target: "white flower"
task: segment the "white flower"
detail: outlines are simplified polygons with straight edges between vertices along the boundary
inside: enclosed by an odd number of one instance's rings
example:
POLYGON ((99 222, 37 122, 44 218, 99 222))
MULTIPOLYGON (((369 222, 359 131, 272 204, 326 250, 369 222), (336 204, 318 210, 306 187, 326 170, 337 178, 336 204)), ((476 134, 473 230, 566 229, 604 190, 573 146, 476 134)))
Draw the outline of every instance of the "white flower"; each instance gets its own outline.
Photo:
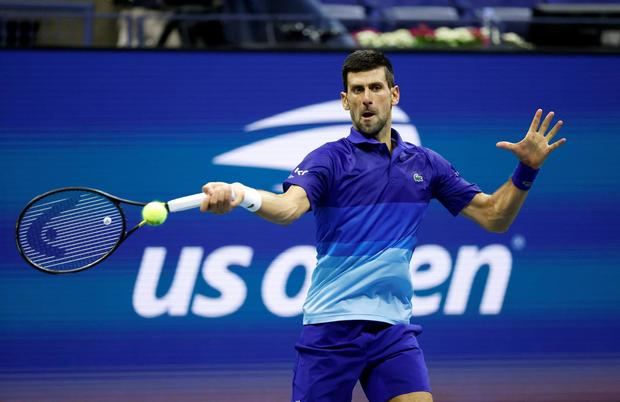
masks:
POLYGON ((451 40, 453 36, 452 34, 452 30, 450 28, 446 27, 440 27, 435 30, 435 37, 439 40, 451 40))
MULTIPOLYGON (((439 27, 433 31, 429 30, 433 33, 424 37, 417 37, 412 34, 410 30, 404 29, 400 29, 392 32, 380 33, 370 30, 359 31, 356 35, 356 39, 361 47, 374 48, 390 47, 391 48, 410 48, 434 42, 438 44, 447 45, 451 47, 457 47, 464 44, 466 45, 475 43, 481 41, 474 34, 470 28, 464 27, 455 28, 443 27, 439 27)), ((425 32, 429 31, 427 27, 425 32)))
POLYGON ((446 27, 440 27, 435 30, 435 37, 438 42, 444 43, 450 46, 457 46, 458 40, 458 34, 453 29, 446 27))
POLYGON ((356 37, 359 44, 363 47, 377 47, 379 40, 379 35, 377 32, 370 30, 365 30, 357 33, 356 37))
POLYGON ((474 41, 474 37, 471 31, 467 28, 463 27, 461 27, 453 29, 453 33, 455 37, 459 42, 466 43, 474 41))
POLYGON ((390 47, 401 48, 405 48, 410 47, 414 45, 415 41, 409 30, 404 29, 400 29, 393 32, 383 34, 386 46, 390 47))
POLYGON ((532 48, 531 44, 528 43, 523 40, 520 36, 513 32, 509 32, 501 35, 501 38, 504 43, 512 44, 513 45, 524 48, 532 48))
POLYGON ((459 44, 465 44, 474 42, 475 38, 469 28, 463 27, 454 28, 454 29, 446 27, 440 27, 435 30, 435 36, 438 42, 446 43, 451 46, 456 46, 459 44))

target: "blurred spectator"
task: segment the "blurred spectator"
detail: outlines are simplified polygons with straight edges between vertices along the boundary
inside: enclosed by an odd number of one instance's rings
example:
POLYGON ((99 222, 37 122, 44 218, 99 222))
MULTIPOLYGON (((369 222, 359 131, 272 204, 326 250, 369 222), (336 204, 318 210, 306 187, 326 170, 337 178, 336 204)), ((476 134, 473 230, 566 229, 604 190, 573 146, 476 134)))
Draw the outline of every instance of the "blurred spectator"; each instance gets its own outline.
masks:
POLYGON ((40 22, 36 20, 26 19, 0 19, 0 45, 8 47, 31 47, 36 45, 40 26, 40 22))
POLYGON ((213 47, 231 45, 243 46, 263 45, 273 45, 304 42, 329 46, 346 47, 354 46, 354 42, 343 25, 338 21, 328 16, 316 0, 287 1, 283 0, 241 0, 235 1, 213 0, 115 0, 116 4, 125 7, 120 23, 119 46, 135 45, 139 43, 151 46, 213 47))
POLYGON ((114 0, 115 4, 123 8, 119 21, 119 47, 133 47, 142 45, 148 47, 195 47, 220 46, 227 43, 224 34, 223 23, 216 19, 199 19, 206 16, 223 12, 223 0, 114 0))
MULTIPOLYGON (((611 47, 620 48, 620 2, 615 1, 611 4, 603 4, 603 0, 595 3, 568 1, 555 1, 547 4, 539 4, 534 10, 534 17, 537 18, 531 26, 529 38, 535 45, 549 47, 556 46, 568 48, 572 47, 583 48, 592 48, 611 47)), ((604 3, 612 3, 608 1, 604 3)))

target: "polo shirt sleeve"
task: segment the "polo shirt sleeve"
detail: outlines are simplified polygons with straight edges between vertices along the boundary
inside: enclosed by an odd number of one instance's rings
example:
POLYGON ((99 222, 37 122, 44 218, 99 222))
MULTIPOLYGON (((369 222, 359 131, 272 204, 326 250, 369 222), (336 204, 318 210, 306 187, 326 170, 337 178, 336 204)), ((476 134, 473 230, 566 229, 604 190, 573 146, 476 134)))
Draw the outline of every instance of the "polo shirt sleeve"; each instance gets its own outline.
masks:
POLYGON ((440 155, 432 150, 428 150, 429 157, 433 170, 433 179, 431 183, 431 189, 433 197, 439 200, 446 209, 454 216, 458 215, 471 201, 475 195, 481 192, 481 189, 475 184, 469 182, 460 176, 459 172, 444 158, 440 155))
POLYGON ((304 160, 293 170, 283 184, 284 193, 289 189, 291 185, 296 185, 302 187, 305 191, 309 200, 312 209, 315 209, 328 190, 329 183, 331 182, 332 172, 332 160, 328 152, 323 147, 315 150, 306 156, 304 160))

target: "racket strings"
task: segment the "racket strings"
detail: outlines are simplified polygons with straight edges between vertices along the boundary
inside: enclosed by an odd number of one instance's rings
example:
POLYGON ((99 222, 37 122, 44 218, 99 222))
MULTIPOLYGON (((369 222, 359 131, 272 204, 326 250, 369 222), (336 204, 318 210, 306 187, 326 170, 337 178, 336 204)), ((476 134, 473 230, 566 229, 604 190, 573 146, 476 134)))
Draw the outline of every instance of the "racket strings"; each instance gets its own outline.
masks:
POLYGON ((80 269, 105 257, 117 244, 123 235, 124 227, 124 219, 117 205, 104 196, 92 192, 73 190, 69 190, 52 194, 33 203, 22 215, 18 231, 18 242, 24 256, 30 261, 41 268, 59 272, 80 269))

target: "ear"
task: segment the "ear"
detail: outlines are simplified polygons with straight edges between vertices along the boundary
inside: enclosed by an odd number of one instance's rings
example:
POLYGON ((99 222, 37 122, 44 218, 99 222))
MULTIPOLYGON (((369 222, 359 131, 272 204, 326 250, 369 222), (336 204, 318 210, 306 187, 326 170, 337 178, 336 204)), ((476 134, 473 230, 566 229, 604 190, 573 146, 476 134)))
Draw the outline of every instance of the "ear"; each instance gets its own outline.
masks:
POLYGON ((346 92, 341 92, 340 94, 342 105, 345 111, 346 110, 350 110, 350 109, 346 92))
POLYGON ((391 105, 394 106, 398 104, 400 99, 400 90, 397 84, 395 86, 391 88, 391 105))

